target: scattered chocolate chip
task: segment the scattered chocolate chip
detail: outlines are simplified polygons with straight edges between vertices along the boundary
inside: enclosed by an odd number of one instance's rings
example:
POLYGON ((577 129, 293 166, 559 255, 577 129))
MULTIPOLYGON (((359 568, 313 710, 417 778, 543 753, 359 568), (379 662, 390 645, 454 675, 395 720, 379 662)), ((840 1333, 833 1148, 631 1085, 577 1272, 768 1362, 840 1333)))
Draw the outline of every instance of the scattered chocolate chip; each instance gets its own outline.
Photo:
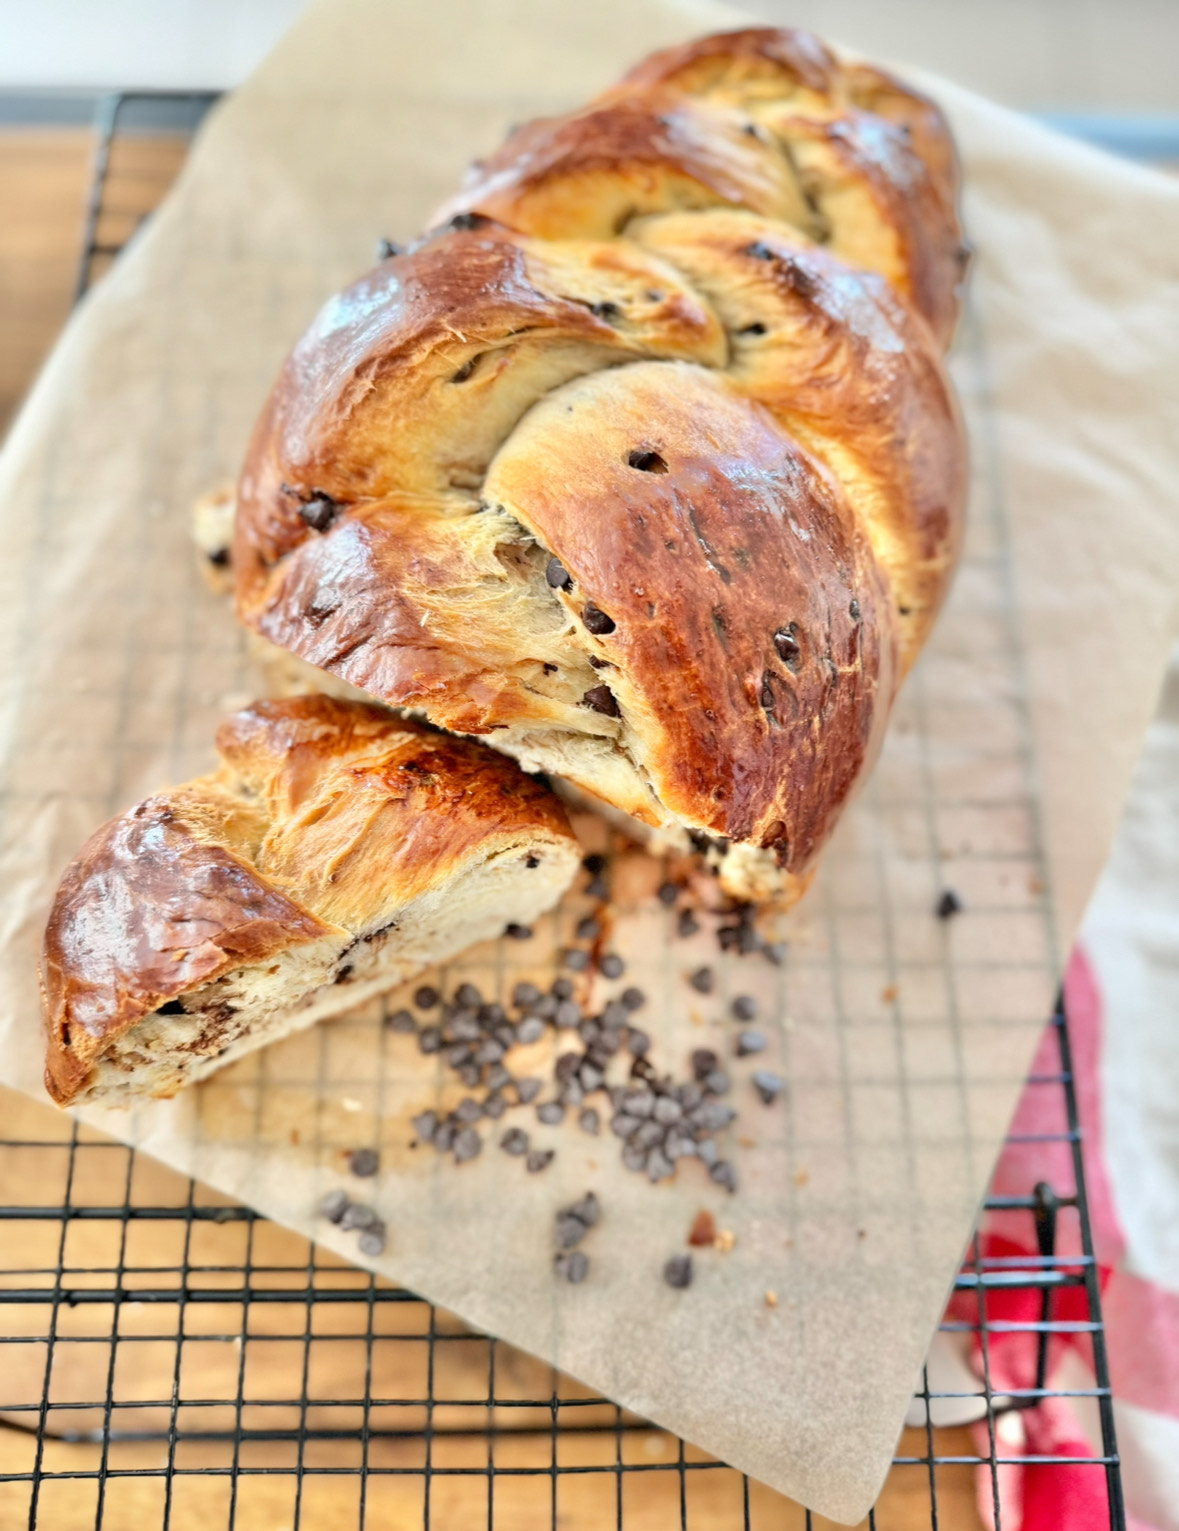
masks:
POLYGON ((642 990, 634 986, 630 986, 624 990, 619 997, 619 1001, 625 1010, 632 1013, 642 1008, 646 1003, 646 995, 642 990))
POLYGON ((504 935, 508 938, 521 941, 531 939, 533 933, 531 928, 515 922, 511 922, 505 927, 504 935))
POLYGON ((558 557, 551 556, 546 567, 546 582, 552 589, 571 589, 573 583, 572 579, 558 557))
POLYGON ((788 948, 788 943, 784 941, 763 943, 761 950, 768 961, 775 966, 780 966, 784 963, 788 948))
POLYGON ((482 996, 477 987, 468 982, 464 982, 457 989, 454 996, 456 1003, 465 1008, 477 1009, 482 1002, 482 996))
POLYGON ((797 637, 798 625, 792 622, 786 626, 776 631, 773 636, 774 645, 778 655, 790 670, 795 671, 800 667, 802 656, 802 649, 797 637))
POLYGON ((209 563, 215 567, 226 568, 230 565, 231 553, 229 547, 221 547, 205 553, 209 563))
POLYGON ((377 246, 377 262, 382 262, 403 253, 403 247, 388 238, 379 238, 377 246))
POLYGON ((675 1165, 663 1150, 662 1146, 657 1146, 649 1153, 646 1166, 646 1172, 650 1181, 654 1183, 673 1177, 675 1173, 675 1165))
POLYGON ((350 1203, 347 1194, 341 1189, 335 1189, 327 1194, 320 1203, 320 1212, 323 1217, 334 1224, 339 1224, 350 1203))
POLYGON ((636 1059, 644 1057, 650 1051, 651 1039, 646 1032, 638 1028, 631 1027, 628 1031, 626 1044, 629 1052, 636 1059))
MULTIPOLYGON (((590 633, 599 636, 607 635, 615 631, 616 625, 611 618, 592 602, 588 602, 583 609, 581 615, 582 622, 590 633)), ((603 687, 594 689, 607 689, 603 687)))
POLYGON ((682 910, 679 915, 677 926, 678 934, 681 938, 687 938, 697 933, 701 929, 693 910, 682 910))
POLYGON ((853 598, 849 604, 849 614, 852 620, 857 622, 861 620, 861 609, 858 600, 853 598))
POLYGON ((588 967, 589 959, 588 955, 585 951, 571 947, 562 954, 562 964, 571 970, 577 972, 583 971, 588 967))
POLYGON ((433 1136, 433 1146, 440 1152, 447 1152, 452 1148, 459 1129, 455 1122, 447 1120, 439 1123, 433 1136))
POLYGON ((629 466, 640 471, 666 475, 668 471, 668 465, 665 459, 657 451, 649 449, 635 449, 628 454, 627 461, 629 466))
POLYGON ((580 1219, 568 1211, 556 1214, 556 1238, 559 1249, 568 1250, 578 1244, 588 1231, 588 1226, 580 1219))
POLYGON ((298 513, 302 520, 312 529, 321 533, 327 530, 336 518, 339 508, 334 500, 321 492, 316 492, 310 499, 300 505, 298 513))
POLYGON ((563 1121, 566 1107, 559 1101, 548 1101, 537 1107, 536 1113, 538 1120, 547 1125, 557 1125, 563 1121))
POLYGON ((373 1148, 361 1148, 352 1151, 349 1156, 349 1167, 352 1174, 360 1178, 368 1178, 376 1175, 379 1168, 379 1155, 373 1148))
POLYGON ((716 1053, 710 1049, 697 1049, 692 1052, 690 1060, 694 1076, 698 1082, 702 1080, 711 1072, 719 1066, 719 1059, 716 1053))
POLYGON ((484 1081, 488 1089, 493 1092, 497 1092, 505 1088, 512 1080, 510 1073, 502 1064, 496 1064, 487 1070, 484 1081))
POLYGON ((554 1260, 554 1268, 557 1274, 572 1284, 578 1284, 585 1280, 589 1266, 588 1258, 582 1250, 574 1250, 567 1253, 558 1253, 554 1260))
POLYGON ((592 876, 596 876, 605 871, 607 864, 606 858, 598 853, 591 853, 583 858, 582 867, 592 876))
POLYGON ((480 1067, 472 1062, 464 1065, 458 1070, 460 1081, 469 1088, 473 1088, 480 1083, 480 1067))
POLYGON ((522 1105, 531 1103, 540 1092, 543 1087, 543 1081, 535 1077, 524 1077, 516 1080, 515 1085, 518 1103, 522 1105))
POLYGON ((655 1102, 655 1096, 651 1091, 643 1089, 629 1089, 622 1095, 622 1108, 628 1115, 642 1119, 650 1117, 653 1113, 655 1102))
POLYGON ((962 911, 964 906, 958 894, 952 889, 947 889, 940 895, 934 911, 940 920, 948 920, 962 911))
POLYGON ((709 1172, 710 1178, 717 1184, 722 1186, 732 1194, 737 1190, 737 1179, 735 1169, 729 1161, 719 1160, 711 1166, 709 1172))
POLYGON ((693 1126, 708 1132, 722 1131, 735 1119, 736 1113, 731 1107, 726 1106, 717 1100, 707 1100, 691 1112, 689 1118, 693 1126))
POLYGON ((542 1150, 538 1149, 533 1149, 528 1152, 526 1163, 526 1168, 529 1173, 539 1173, 546 1169, 555 1156, 555 1150, 549 1149, 542 1150))
POLYGON ((678 899, 680 891, 677 885, 671 882, 664 882, 659 888, 657 894, 659 901, 669 907, 674 906, 678 899))
POLYGON ((693 1277, 693 1267, 692 1256, 685 1254, 680 1254, 669 1258, 665 1263, 663 1269, 663 1279, 670 1286, 677 1289, 685 1289, 691 1284, 693 1277))
POLYGON ((633 1141, 641 1147, 649 1150, 661 1145, 666 1135, 666 1128, 653 1119, 646 1119, 640 1126, 633 1136, 633 1141))
POLYGON ((499 1147, 512 1156, 522 1156, 528 1152, 529 1144, 529 1137, 526 1131, 514 1126, 506 1132, 500 1140, 499 1147))
POLYGON ((622 310, 618 304, 608 300, 604 300, 590 304, 590 311, 597 317, 606 322, 612 322, 622 317, 622 310))
POLYGON ((578 1126, 585 1132, 591 1135, 598 1135, 600 1131, 600 1114, 594 1107, 587 1107, 580 1112, 578 1119, 578 1126))
POLYGON ((456 1136, 454 1142, 454 1155, 456 1162, 460 1163, 470 1160, 479 1155, 482 1148, 482 1139, 476 1131, 473 1126, 465 1126, 456 1136))
POLYGON ((592 916, 587 916, 580 921, 576 929, 576 935, 579 940, 594 941, 601 933, 601 926, 598 920, 592 916))
POLYGON ((638 1131, 642 1124, 641 1120, 623 1111, 615 1112, 610 1122, 610 1129, 617 1136, 628 1141, 638 1131))
MULTIPOLYGON (((354 970, 352 964, 344 964, 337 972, 334 979, 335 984, 341 984, 347 982, 351 977, 354 970)), ((185 1013, 182 1005, 178 1002, 169 1002, 168 1005, 160 1007, 158 1013, 164 1014, 169 1013, 185 1013)))
POLYGON ((715 981, 712 969, 706 966, 698 969, 689 977, 689 983, 697 992, 706 995, 712 993, 715 981))
POLYGON ((596 876, 586 885, 585 892, 588 897, 604 901, 609 895, 608 885, 603 877, 596 876))
POLYGON ((696 1144, 696 1155, 706 1166, 711 1167, 719 1160, 719 1148, 714 1139, 705 1138, 696 1144))
POLYGON ((581 704, 594 711, 605 716, 616 717, 620 716, 620 711, 615 697, 607 685, 599 685, 586 690, 581 699, 581 704))
POLYGON ((491 221, 486 215, 475 212, 462 212, 453 216, 445 228, 454 231, 466 231, 478 229, 491 221))
POLYGON ((746 995, 739 995, 732 1000, 731 1011, 736 1019, 744 1021, 752 1020, 756 1017, 758 1008, 756 1000, 752 996, 746 995))
POLYGON ((721 1067, 713 1070, 703 1079, 702 1083, 706 1091, 713 1095, 722 1095, 728 1092, 731 1087, 731 1082, 728 1074, 721 1067))
POLYGON ((679 1101, 671 1096, 661 1096, 655 1099, 652 1116, 655 1122, 668 1126, 679 1122, 683 1114, 683 1109, 679 1101))
POLYGON ((488 1065, 500 1062, 505 1052, 504 1046, 494 1038, 489 1038, 476 1050, 474 1062, 484 1065, 488 1065))
POLYGON ((546 1028, 543 1020, 535 1016, 529 1016, 522 1021, 516 1031, 516 1041, 522 1045, 530 1045, 538 1041, 544 1036, 546 1028))
POLYGON ((359 1203, 349 1202, 339 1220, 339 1226, 346 1231, 364 1229, 369 1227, 377 1221, 376 1215, 372 1208, 359 1203))
POLYGON ((411 1034, 417 1031, 416 1022, 411 1012, 404 1008, 396 1011, 385 1020, 387 1028, 396 1033, 411 1034))
POLYGON ((609 979, 615 979, 621 976, 625 970, 625 965, 622 959, 616 954, 608 954, 601 959, 600 968, 603 976, 609 979))
POLYGON ((763 1103, 772 1104, 783 1090, 785 1082, 780 1075, 768 1070, 757 1070, 752 1076, 752 1083, 763 1103))
POLYGON ((411 1123, 419 1140, 428 1143, 432 1141, 439 1124, 437 1113, 431 1109, 413 1117, 411 1123))
POLYGON ((448 1048, 446 1054, 446 1061, 452 1068, 459 1069, 472 1061, 473 1057, 473 1050, 467 1043, 461 1042, 448 1048))
POLYGON ((448 1028, 449 1036, 459 1042, 476 1042, 482 1034, 480 1025, 475 1015, 471 1012, 463 1011, 453 1017, 448 1028))
POLYGON ((626 1142, 622 1154, 622 1162, 625 1168, 632 1172, 641 1172, 646 1169, 647 1151, 632 1142, 626 1142))
POLYGON ((383 1252, 386 1246, 386 1226, 383 1221, 377 1220, 374 1224, 362 1232, 358 1240, 358 1249, 362 1254, 372 1257, 379 1255, 383 1252))
POLYGON ((697 1213, 689 1233, 688 1242, 692 1247, 711 1247, 716 1237, 717 1231, 715 1220, 712 1213, 705 1208, 697 1213))
POLYGON ((442 1044, 442 1034, 440 1028, 432 1026, 424 1028, 419 1035, 419 1049, 424 1054, 434 1054, 440 1051, 442 1044))
POLYGON ((541 997, 533 1008, 534 1014, 545 1020, 554 1020, 560 1003, 554 995, 550 994, 541 997))
POLYGON ((507 1109, 507 1101, 500 1093, 490 1093, 483 1102, 483 1115, 490 1119, 500 1119, 507 1109))
POLYGON ((541 992, 535 984, 527 981, 521 981, 516 984, 513 991, 513 1003, 518 1008, 525 1009, 536 1003, 541 997, 541 992))
POLYGON ((754 321, 738 330, 738 334, 742 336, 762 336, 767 332, 766 325, 759 321, 754 321))
POLYGON ((765 1050, 767 1043, 764 1034, 754 1029, 744 1029, 738 1034, 735 1044, 735 1052, 738 1057, 743 1057, 759 1053, 765 1050))
POLYGON ((465 1097, 459 1104, 453 1113, 454 1119, 463 1124, 471 1124, 479 1120, 483 1113, 482 1103, 473 1097, 465 1097))
POLYGON ((437 989, 428 984, 417 989, 414 995, 414 1004, 421 1009, 430 1009, 438 1005, 440 996, 437 989))

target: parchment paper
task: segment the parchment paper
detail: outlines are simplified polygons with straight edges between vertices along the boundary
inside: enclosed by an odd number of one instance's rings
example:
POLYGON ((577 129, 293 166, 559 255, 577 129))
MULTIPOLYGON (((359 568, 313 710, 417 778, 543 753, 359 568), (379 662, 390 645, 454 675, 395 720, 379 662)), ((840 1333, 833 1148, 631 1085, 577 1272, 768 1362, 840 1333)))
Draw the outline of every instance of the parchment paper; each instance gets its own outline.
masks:
MULTIPOLYGON (((681 973, 716 954, 711 936, 672 940, 670 915, 648 897, 658 868, 629 856, 617 871, 614 945, 647 993, 657 1060, 680 1071, 690 1046, 728 1044, 722 1017, 734 992, 759 996, 790 1097, 764 1109, 735 1064, 741 1116, 729 1145, 743 1185, 731 1200, 691 1164, 658 1189, 620 1169, 617 1143, 510 1115, 559 1150, 550 1172, 534 1177, 492 1146, 462 1169, 411 1147, 407 1118, 442 1090, 435 1063, 381 1028, 379 1006, 271 1049, 168 1105, 91 1121, 353 1257, 356 1243, 314 1217, 319 1197, 344 1179, 341 1150, 372 1142, 384 1152, 374 1196, 392 1231, 378 1269, 835 1519, 857 1520, 876 1494, 1082 907, 1106 853, 1176 626, 1179 448, 1174 396, 1179 190, 1160 179, 1066 143, 941 81, 921 81, 950 111, 966 163, 966 220, 979 255, 955 364, 974 443, 974 485, 967 555, 944 619, 903 695, 873 784, 845 821, 812 894, 791 921, 787 965, 725 958, 715 998, 693 996, 681 973), (607 1211, 588 1241, 592 1279, 574 1288, 550 1275, 553 1208, 595 1186, 607 1211), (732 1253, 702 1252, 690 1291, 672 1292, 658 1274, 702 1205, 738 1236, 732 1253), (966 912, 945 924, 930 912, 945 885, 961 894, 966 912)), ((191 498, 235 472, 252 422, 282 356, 326 295, 371 263, 377 236, 405 237, 514 119, 575 104, 651 47, 740 20, 734 11, 685 0, 430 0, 316 0, 268 62, 210 121, 169 203, 77 313, 13 432, 0 467, 2 754, 0 1078, 40 1093, 35 952, 54 881, 87 832, 149 790, 209 766, 215 721, 256 686, 226 608, 202 588, 187 539, 191 498)), ((502 994, 519 975, 550 979, 555 950, 585 905, 580 893, 528 943, 471 953, 454 971, 502 994)))

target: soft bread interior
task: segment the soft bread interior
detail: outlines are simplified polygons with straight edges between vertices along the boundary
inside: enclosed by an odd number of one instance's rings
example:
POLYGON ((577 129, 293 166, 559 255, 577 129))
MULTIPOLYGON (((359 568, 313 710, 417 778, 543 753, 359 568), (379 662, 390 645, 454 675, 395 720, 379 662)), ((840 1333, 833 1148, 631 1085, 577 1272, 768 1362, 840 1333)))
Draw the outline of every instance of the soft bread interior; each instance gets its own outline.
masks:
POLYGON ((243 964, 130 1027, 101 1057, 76 1101, 126 1108, 148 1097, 169 1096, 251 1051, 364 1003, 429 966, 444 962, 465 948, 500 935, 509 920, 528 924, 558 901, 577 869, 578 851, 574 841, 530 836, 526 843, 502 845, 467 862, 450 881, 431 888, 399 910, 393 920, 352 937, 346 933, 287 949, 265 963, 243 964))

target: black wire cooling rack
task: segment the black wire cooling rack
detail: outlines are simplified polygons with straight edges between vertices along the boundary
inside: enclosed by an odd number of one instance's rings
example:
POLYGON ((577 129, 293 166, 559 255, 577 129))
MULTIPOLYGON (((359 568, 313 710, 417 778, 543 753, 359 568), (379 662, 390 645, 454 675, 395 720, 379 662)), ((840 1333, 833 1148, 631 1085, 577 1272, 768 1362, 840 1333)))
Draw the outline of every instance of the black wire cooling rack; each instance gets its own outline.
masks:
MULTIPOLYGON (((493 1339, 475 1334, 413 1294, 357 1270, 261 1217, 36 1103, 4 1093, 0 1149, 0 1330, 0 1526, 148 1531, 380 1528, 413 1531, 655 1530, 756 1531, 826 1524, 739 1474, 493 1339)), ((1099 1417, 1101 1453, 1032 1460, 1103 1475, 1111 1531, 1125 1528, 1096 1266, 1090 1238, 1066 1017, 1061 1006, 1052 1020, 1060 1066, 1031 1078, 1034 1090, 1054 1092, 1061 1127, 1036 1141, 1066 1146, 1071 1176, 984 1204, 1026 1220, 1037 1257, 984 1256, 975 1236, 942 1331, 978 1340, 983 1379, 955 1389, 933 1385, 927 1368, 917 1406, 923 1422, 903 1433, 886 1491, 866 1522, 871 1528, 958 1527, 979 1467, 994 1526, 1003 1527, 1002 1468, 1027 1458, 1008 1453, 1003 1421, 1049 1397, 1087 1398, 1099 1417), (990 1345, 1013 1328, 1035 1334, 1039 1357, 1034 1387, 1000 1393, 992 1384, 990 1345), (1062 1337, 1083 1344, 1094 1386, 1063 1394, 1047 1387, 1049 1344, 1062 1337), (1037 1318, 1019 1323, 992 1316, 987 1305, 1014 1291, 1034 1294, 1037 1318), (1057 1256, 1056 1230, 1072 1218, 1081 1255, 1057 1256), (976 1421, 972 1434, 933 1423, 948 1409, 976 1421)), ((78 293, 133 231, 144 211, 141 169, 138 202, 122 200, 115 151, 123 133, 190 133, 213 97, 136 91, 103 99, 78 293)))

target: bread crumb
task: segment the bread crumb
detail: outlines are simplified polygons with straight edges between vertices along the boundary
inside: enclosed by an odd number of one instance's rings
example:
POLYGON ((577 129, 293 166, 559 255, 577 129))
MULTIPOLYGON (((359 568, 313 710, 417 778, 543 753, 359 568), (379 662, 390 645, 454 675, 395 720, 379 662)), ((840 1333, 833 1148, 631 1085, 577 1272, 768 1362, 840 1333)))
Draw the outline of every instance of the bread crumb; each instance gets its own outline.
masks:
POLYGON ((778 1300, 777 1293, 772 1289, 767 1289, 765 1293, 765 1305, 770 1308, 776 1308, 778 1305, 778 1300))
POLYGON ((734 1232, 728 1229, 721 1229, 716 1232, 713 1242, 713 1247, 720 1252, 727 1253, 733 1249, 737 1241, 734 1232))
POLYGON ((882 1002, 891 1004, 897 1000, 899 993, 899 985, 893 983, 884 988, 881 993, 881 998, 882 1002))
POLYGON ((747 1136, 739 1136, 737 1140, 739 1145, 746 1149, 753 1149, 757 1147, 757 1139, 747 1136))
POLYGON ((804 1166, 795 1171, 794 1180, 795 1185, 799 1187, 805 1186, 809 1180, 809 1172, 804 1166))

